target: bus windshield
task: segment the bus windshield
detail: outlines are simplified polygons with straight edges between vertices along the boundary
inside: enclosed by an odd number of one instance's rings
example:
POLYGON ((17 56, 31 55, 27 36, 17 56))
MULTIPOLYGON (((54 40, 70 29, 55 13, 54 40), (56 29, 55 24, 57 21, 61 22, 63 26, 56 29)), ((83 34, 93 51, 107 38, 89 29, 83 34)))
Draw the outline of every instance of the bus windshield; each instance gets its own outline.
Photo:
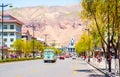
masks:
POLYGON ((51 51, 45 51, 44 54, 53 54, 55 52, 51 51))

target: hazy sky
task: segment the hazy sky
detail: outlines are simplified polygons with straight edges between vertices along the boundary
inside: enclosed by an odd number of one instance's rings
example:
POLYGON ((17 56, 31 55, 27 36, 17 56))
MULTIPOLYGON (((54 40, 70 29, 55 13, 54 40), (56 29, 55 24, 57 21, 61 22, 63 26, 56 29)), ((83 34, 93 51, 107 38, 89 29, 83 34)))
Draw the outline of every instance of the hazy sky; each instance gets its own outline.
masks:
MULTIPOLYGON (((12 3, 13 7, 16 7, 14 8, 19 7, 23 7, 36 6, 53 6, 58 5, 62 6, 66 5, 75 4, 79 3, 81 0, 0 0, 0 6, 3 2, 5 4, 12 3)), ((7 7, 6 6, 6 8, 7 8, 7 7)))

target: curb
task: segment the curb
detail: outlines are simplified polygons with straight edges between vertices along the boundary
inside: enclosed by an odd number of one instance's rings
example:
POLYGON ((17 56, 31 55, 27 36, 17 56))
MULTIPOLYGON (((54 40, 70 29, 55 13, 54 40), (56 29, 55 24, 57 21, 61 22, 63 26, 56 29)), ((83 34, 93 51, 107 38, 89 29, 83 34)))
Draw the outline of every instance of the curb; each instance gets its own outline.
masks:
POLYGON ((114 77, 112 75, 106 72, 101 70, 101 69, 98 68, 94 65, 88 62, 87 63, 96 69, 104 74, 108 77, 114 77))
POLYGON ((119 75, 115 76, 114 74, 110 73, 109 72, 105 70, 105 71, 101 69, 92 63, 86 61, 82 59, 84 61, 89 64, 89 65, 93 67, 102 73, 106 75, 106 77, 120 77, 119 75))

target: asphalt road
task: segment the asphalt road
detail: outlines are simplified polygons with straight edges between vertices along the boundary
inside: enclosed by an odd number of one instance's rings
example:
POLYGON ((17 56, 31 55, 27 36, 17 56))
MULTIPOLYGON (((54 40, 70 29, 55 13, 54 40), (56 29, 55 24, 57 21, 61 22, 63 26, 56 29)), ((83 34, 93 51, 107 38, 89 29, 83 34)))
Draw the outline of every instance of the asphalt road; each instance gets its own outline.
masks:
POLYGON ((58 59, 56 63, 44 63, 43 60, 34 60, 30 61, 16 62, 10 63, 0 64, 0 77, 105 77, 104 74, 103 74, 92 67, 82 60, 81 59, 73 60, 70 58, 69 59, 61 60, 58 59))

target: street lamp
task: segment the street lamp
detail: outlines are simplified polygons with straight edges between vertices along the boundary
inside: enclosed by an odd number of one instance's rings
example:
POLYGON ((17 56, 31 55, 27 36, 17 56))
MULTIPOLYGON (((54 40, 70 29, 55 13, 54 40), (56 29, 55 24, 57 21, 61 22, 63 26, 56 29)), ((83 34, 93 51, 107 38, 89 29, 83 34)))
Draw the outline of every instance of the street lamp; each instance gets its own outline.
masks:
MULTIPOLYGON (((90 39, 89 37, 89 41, 88 50, 88 62, 90 62, 90 39)), ((88 38, 90 34, 90 32, 89 27, 88 29, 84 29, 88 31, 88 38)))
POLYGON ((12 5, 10 4, 3 4, 3 2, 1 6, 0 4, 0 7, 2 7, 2 61, 4 59, 3 52, 3 30, 4 20, 3 22, 4 18, 4 7, 8 7, 6 6, 12 7, 12 5))

